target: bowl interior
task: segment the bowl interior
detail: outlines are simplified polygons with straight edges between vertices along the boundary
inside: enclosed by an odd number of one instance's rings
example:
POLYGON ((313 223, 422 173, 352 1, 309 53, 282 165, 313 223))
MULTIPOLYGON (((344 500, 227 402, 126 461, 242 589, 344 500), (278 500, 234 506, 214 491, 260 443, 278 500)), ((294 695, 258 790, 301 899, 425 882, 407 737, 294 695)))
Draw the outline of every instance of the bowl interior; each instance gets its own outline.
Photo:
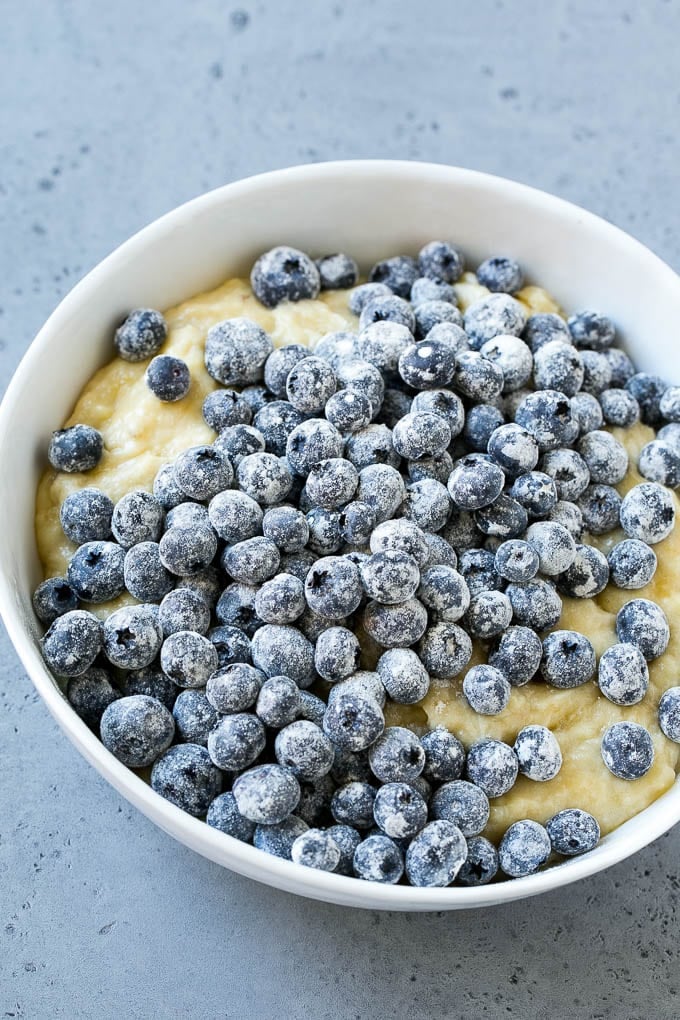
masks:
POLYGON ((115 760, 72 712, 43 665, 35 640, 39 632, 29 597, 40 577, 33 527, 35 493, 50 435, 69 414, 85 382, 112 354, 111 332, 132 306, 169 307, 232 276, 247 273, 255 257, 276 243, 290 243, 316 256, 339 250, 351 252, 366 270, 378 258, 397 253, 412 253, 432 238, 448 238, 463 248, 471 265, 494 252, 518 257, 530 281, 542 284, 568 311, 592 307, 610 314, 639 368, 673 377, 672 329, 680 317, 680 279, 654 255, 623 232, 570 204, 512 182, 469 171, 426 164, 372 161, 313 165, 264 175, 224 187, 174 211, 135 236, 89 274, 60 305, 26 354, 0 410, 0 499, 6 510, 0 542, 0 606, 11 637, 31 677, 57 719, 84 755, 127 797, 167 831, 200 852, 240 872, 281 887, 331 901, 395 909, 442 909, 505 901, 553 887, 606 866, 640 848, 680 818, 680 794, 677 786, 644 812, 611 835, 586 859, 572 861, 530 878, 481 889, 420 890, 403 887, 382 887, 312 872, 262 854, 209 829, 160 799, 137 777, 115 760))

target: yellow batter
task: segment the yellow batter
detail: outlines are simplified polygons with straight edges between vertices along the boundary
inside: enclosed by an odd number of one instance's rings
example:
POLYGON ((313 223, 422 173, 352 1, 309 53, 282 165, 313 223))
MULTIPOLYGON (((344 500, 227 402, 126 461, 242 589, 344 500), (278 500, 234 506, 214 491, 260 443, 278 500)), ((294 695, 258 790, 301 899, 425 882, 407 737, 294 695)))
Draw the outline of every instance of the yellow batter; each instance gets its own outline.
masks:
MULTIPOLYGON (((461 694, 462 675, 449 686, 433 684, 427 697, 417 706, 388 705, 387 724, 409 725, 418 731, 444 724, 466 744, 487 735, 513 743, 518 731, 528 723, 543 724, 555 733, 565 759, 559 775, 545 784, 519 777, 512 791, 492 802, 491 817, 485 834, 496 841, 511 822, 526 817, 542 822, 559 809, 577 806, 597 816, 604 834, 639 812, 673 784, 678 766, 680 746, 663 737, 657 722, 657 705, 663 690, 680 683, 680 630, 673 625, 680 616, 680 597, 674 577, 674 565, 680 561, 680 523, 670 537, 655 547, 660 564, 651 585, 636 592, 624 592, 612 586, 590 601, 566 599, 559 629, 576 629, 590 638, 598 655, 616 641, 614 622, 617 609, 632 597, 647 597, 662 605, 671 623, 671 641, 666 653, 650 665, 650 687, 642 703, 626 708, 614 705, 601 696, 595 681, 573 690, 557 690, 538 682, 513 690, 508 707, 495 718, 475 714, 461 694), (655 763, 644 777, 631 783, 613 777, 604 766, 600 753, 600 739, 607 726, 618 720, 636 721, 650 730, 655 746, 655 763)), ((104 436, 105 453, 97 468, 86 474, 45 473, 39 485, 36 506, 36 538, 46 576, 63 575, 75 547, 62 533, 58 509, 68 493, 85 486, 97 486, 115 501, 135 487, 150 490, 158 468, 192 445, 212 442, 215 433, 202 421, 201 406, 205 395, 216 387, 203 364, 204 339, 209 327, 222 319, 244 315, 256 321, 271 335, 275 345, 293 342, 314 345, 323 334, 357 326, 357 320, 347 309, 347 292, 325 292, 320 298, 267 310, 254 298, 247 280, 231 280, 212 292, 197 296, 166 313, 169 335, 162 351, 185 359, 193 378, 189 395, 178 403, 164 404, 151 394, 144 381, 145 363, 129 363, 117 358, 96 373, 82 393, 66 426, 78 422, 96 427, 104 436)), ((551 297, 539 287, 527 286, 517 295, 529 313, 560 310, 551 297)), ((629 449, 631 464, 636 463, 638 450, 652 437, 652 430, 640 425, 627 430, 612 430, 629 449)), ((488 292, 468 273, 456 286, 459 303, 463 308, 488 292)), ((113 603, 90 608, 104 617, 117 605, 134 600, 126 594, 113 603)), ((594 541, 604 551, 623 536, 619 532, 594 541)), ((633 467, 619 489, 622 493, 640 480, 633 467)), ((482 650, 476 647, 471 665, 484 659, 482 650)))

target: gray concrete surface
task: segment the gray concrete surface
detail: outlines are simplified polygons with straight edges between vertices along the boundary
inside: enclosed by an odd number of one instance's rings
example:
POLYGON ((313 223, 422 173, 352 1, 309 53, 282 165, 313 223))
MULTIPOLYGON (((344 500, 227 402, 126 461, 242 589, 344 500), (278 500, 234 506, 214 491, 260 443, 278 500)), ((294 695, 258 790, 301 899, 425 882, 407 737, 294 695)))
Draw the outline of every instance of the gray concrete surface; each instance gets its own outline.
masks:
MULTIPOLYGON (((0 371, 4 386, 36 329, 73 283, 134 230, 190 196, 240 176, 297 162, 367 156, 422 158, 480 168, 535 184, 583 204, 628 229, 679 269, 678 192, 680 84, 677 56, 680 9, 672 2, 624 3, 604 0, 395 2, 385 0, 185 2, 0 0, 0 371)), ((243 880, 189 853, 135 812, 85 764, 51 722, 3 634, 0 658, 0 1016, 36 1018, 367 1018, 678 1018, 677 945, 680 830, 605 874, 538 900, 466 915, 394 915, 354 912, 295 899, 243 880)))

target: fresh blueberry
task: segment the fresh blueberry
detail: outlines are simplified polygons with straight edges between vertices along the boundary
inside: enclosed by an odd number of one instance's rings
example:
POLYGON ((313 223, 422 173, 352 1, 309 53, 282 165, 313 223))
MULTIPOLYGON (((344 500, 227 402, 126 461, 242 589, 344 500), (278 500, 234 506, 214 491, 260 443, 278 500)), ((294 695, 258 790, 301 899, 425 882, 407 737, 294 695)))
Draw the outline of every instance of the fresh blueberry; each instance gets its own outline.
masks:
POLYGON ((331 872, 335 870, 340 862, 341 853, 339 848, 329 833, 320 829, 310 828, 295 839, 291 849, 291 858, 296 864, 321 870, 331 872))
POLYGON ((618 587, 624 589, 637 589, 646 586, 653 579, 657 566, 657 558, 655 552, 647 543, 634 538, 622 540, 612 547, 608 556, 608 561, 611 581, 618 587))
POLYGON ((220 624, 239 629, 251 639, 257 629, 261 627, 261 623, 255 611, 255 599, 258 587, 233 583, 227 586, 220 596, 215 609, 215 613, 220 624))
POLYGON ((533 360, 531 350, 523 340, 513 335, 500 335, 486 341, 479 350, 482 356, 495 363, 502 370, 504 382, 503 389, 504 393, 514 392, 526 385, 531 377, 533 369, 533 360))
POLYGON ((233 479, 233 470, 227 456, 214 446, 196 446, 185 450, 175 461, 175 478, 180 489, 189 499, 207 501, 230 486, 233 479))
POLYGON ((656 482, 671 488, 677 488, 680 483, 680 453, 670 443, 657 439, 646 444, 640 452, 638 462, 638 470, 643 477, 652 482, 656 482))
POLYGON ((622 349, 611 347, 603 351, 604 356, 608 359, 612 374, 611 386, 616 387, 624 387, 627 382, 635 373, 635 369, 628 355, 622 349))
POLYGON ((325 704, 321 698, 307 690, 301 690, 299 693, 300 707, 298 711, 298 717, 313 722, 318 726, 322 726, 325 709, 325 704))
POLYGON ((443 279, 421 276, 416 279, 411 288, 410 298, 412 305, 416 307, 424 303, 435 301, 456 304, 456 296, 454 287, 443 279))
POLYGON ((232 837, 246 843, 252 843, 255 827, 254 823, 242 816, 238 809, 234 796, 230 791, 216 797, 211 803, 208 808, 206 819, 207 824, 232 837))
POLYGON ((680 387, 676 386, 672 386, 666 389, 661 399, 659 405, 660 412, 664 419, 669 422, 680 422, 680 387))
POLYGON ((118 355, 124 360, 130 362, 139 362, 151 357, 157 352, 164 342, 167 336, 167 324, 162 314, 154 309, 136 309, 131 312, 115 332, 114 341, 118 355))
POLYGON ((663 416, 660 407, 660 403, 667 389, 665 381, 657 376, 642 372, 633 375, 625 381, 625 388, 638 401, 642 423, 654 427, 663 423, 663 416))
POLYGON ((530 681, 537 672, 541 661, 543 650, 541 640, 531 628, 520 626, 513 626, 508 628, 496 643, 489 657, 489 664, 500 670, 512 686, 522 686, 530 681))
POLYGON ((562 689, 569 689, 587 683, 594 676, 596 665, 595 651, 589 639, 584 635, 572 630, 557 630, 550 633, 543 641, 543 657, 541 669, 542 675, 546 682, 552 686, 562 689))
POLYGON ((355 288, 349 296, 349 309, 354 315, 359 316, 367 303, 375 297, 387 295, 393 293, 385 283, 373 282, 371 283, 363 284, 355 288))
POLYGON ((511 622, 513 614, 513 607, 507 595, 502 592, 491 590, 478 593, 472 597, 465 619, 466 628, 471 636, 479 640, 487 641, 505 631, 511 622))
POLYGON ((218 716, 203 690, 182 690, 176 698, 172 711, 178 736, 184 742, 206 746, 210 732, 218 722, 218 716))
POLYGON ((373 809, 375 821, 383 832, 389 837, 398 839, 412 837, 423 828, 427 820, 427 806, 421 795, 412 787, 404 782, 388 782, 381 786, 376 794, 373 809))
POLYGON ((312 645, 299 630, 291 626, 267 624, 257 630, 252 639, 252 657, 254 665, 268 676, 287 675, 302 687, 308 687, 314 674, 314 650, 312 645))
POLYGON ((462 575, 454 568, 444 565, 437 565, 429 568, 422 573, 420 586, 418 590, 418 597, 428 609, 436 613, 441 620, 456 622, 464 615, 470 605, 470 593, 466 582, 462 575))
POLYGON ((193 631, 179 631, 168 636, 163 643, 160 660, 162 669, 179 687, 192 688, 204 687, 209 677, 218 667, 218 658, 215 646, 205 637, 193 631))
POLYGON ((351 826, 337 824, 329 827, 326 831, 338 848, 340 855, 339 861, 335 868, 335 873, 351 876, 354 854, 361 840, 360 834, 351 826))
MULTIPOLYGON (((290 466, 295 473, 306 476, 316 464, 325 459, 342 456, 344 442, 341 435, 333 425, 323 419, 311 418, 296 426, 290 434, 287 441, 286 454, 290 466)), ((239 484, 244 488, 241 472, 244 466, 252 459, 246 457, 239 467, 239 484)), ((280 501, 287 494, 283 491, 277 499, 271 498, 267 501, 271 503, 280 501)), ((269 455, 260 454, 252 456, 262 458, 269 455)))
POLYGON ((173 464, 169 463, 161 466, 156 475, 153 482, 153 496, 164 511, 168 511, 185 502, 186 498, 176 483, 173 464))
POLYGON ((602 738, 601 751, 604 764, 611 773, 618 778, 631 781, 638 779, 645 775, 652 766, 655 755, 652 739, 648 731, 640 725, 632 722, 617 722, 608 727, 602 738))
POLYGON ((369 750, 369 761, 373 774, 383 783, 408 783, 414 781, 422 772, 425 762, 425 752, 418 738, 411 730, 398 726, 392 726, 386 728, 369 750))
POLYGON ((596 819, 589 813, 577 808, 567 808, 552 816, 546 823, 545 828, 548 833, 553 851, 565 856, 573 856, 588 852, 598 844, 600 837, 600 827, 596 819))
POLYGON ((244 816, 260 825, 273 825, 281 822, 295 811, 300 798, 300 787, 298 781, 289 769, 275 764, 265 764, 248 770, 234 780, 233 791, 239 811, 244 816))
POLYGON ((534 381, 537 390, 554 390, 562 392, 568 397, 573 397, 582 387, 584 380, 584 371, 583 360, 580 354, 572 344, 559 340, 555 340, 541 346, 534 354, 534 381))
POLYGON ((330 740, 340 748, 358 751, 370 747, 384 730, 384 718, 378 703, 371 697, 353 690, 339 693, 328 706, 324 719, 323 729, 330 740))
MULTIPOLYGON (((415 316, 415 336, 417 340, 426 340, 438 343, 434 336, 429 337, 433 330, 442 324, 452 324, 458 328, 462 328, 463 316, 454 303, 447 300, 434 299, 422 301, 415 306, 414 312, 415 316)), ((455 353, 448 343, 442 343, 441 346, 449 350, 451 356, 455 353)))
POLYGON ((159 552, 161 563, 172 574, 182 577, 199 573, 212 562, 217 550, 217 539, 214 531, 209 526, 175 525, 167 530, 160 539, 159 552))
POLYGON ((474 404, 467 412, 463 433, 463 437, 469 449, 474 452, 486 453, 492 435, 504 424, 505 420, 503 413, 494 404, 474 404))
POLYGON ((361 312, 359 323, 360 331, 374 323, 384 321, 397 323, 404 326, 413 334, 416 326, 416 319, 412 308, 408 301, 392 293, 375 297, 365 304, 361 312))
POLYGON ((171 711, 178 695, 178 689, 174 682, 153 664, 151 666, 138 670, 125 671, 118 678, 118 686, 121 693, 126 696, 140 694, 147 695, 160 701, 171 711))
POLYGON ((504 675, 494 667, 483 663, 470 669, 465 676, 462 687, 464 696, 471 709, 478 714, 487 716, 500 714, 508 704, 510 697, 511 687, 504 675))
MULTIPOLYGON (((373 283, 383 283, 394 293, 403 298, 408 299, 412 286, 419 274, 415 261, 412 257, 405 255, 397 255, 379 262, 372 267, 369 274, 369 281, 373 283)), ((421 264, 421 273, 423 268, 421 264)))
POLYGON ((154 542, 141 542, 126 551, 124 561, 124 575, 125 587, 134 597, 146 602, 158 603, 174 588, 175 578, 166 568, 161 560, 159 544, 154 542))
POLYGON ((191 378, 189 367, 182 359, 168 355, 160 355, 153 358, 146 369, 145 378, 146 384, 153 395, 163 402, 176 402, 184 398, 190 390, 191 378))
POLYGON ((439 680, 450 680, 461 672, 469 662, 472 652, 472 642, 468 633, 456 624, 443 621, 434 624, 426 630, 418 646, 418 653, 428 673, 439 680))
POLYGON ((468 837, 477 835, 484 829, 489 819, 490 809, 488 798, 482 789, 464 780, 454 780, 442 784, 434 793, 430 807, 431 816, 436 819, 445 819, 458 827, 464 836, 468 837))
POLYGON ((675 742, 680 742, 680 687, 675 686, 667 689, 662 696, 659 703, 658 712, 659 725, 662 731, 667 738, 675 742))
POLYGON ((324 410, 326 403, 335 392, 337 384, 335 372, 328 362, 321 358, 310 356, 297 362, 289 372, 286 382, 286 392, 288 400, 295 409, 302 414, 309 415, 319 414, 324 410))
POLYGON ((522 305, 509 295, 502 293, 492 293, 471 304, 467 309, 464 316, 465 330, 469 337, 473 349, 479 349, 486 341, 491 340, 500 335, 509 335, 520 336, 524 328, 526 320, 522 305))
POLYGON ((359 277, 359 271, 356 261, 350 256, 344 253, 335 253, 323 257, 316 260, 316 265, 319 272, 321 291, 330 290, 347 289, 355 286, 359 277))
POLYGON ((287 624, 292 623, 301 616, 305 608, 304 585, 299 579, 290 574, 280 573, 270 580, 265 582, 259 590, 255 599, 255 609, 258 616, 264 623, 281 624, 287 624))
POLYGON ((185 743, 170 747, 154 764, 151 775, 151 786, 154 791, 194 817, 201 817, 205 815, 211 803, 220 792, 222 784, 222 773, 212 762, 206 748, 200 745, 185 743))
POLYGON ((257 715, 267 727, 279 729, 293 722, 299 715, 302 707, 301 692, 293 680, 286 676, 276 676, 266 679, 259 690, 255 710, 257 715))
POLYGON ((459 828, 450 821, 440 819, 428 823, 414 838, 407 849, 405 862, 407 876, 411 885, 419 887, 442 887, 450 885, 458 874, 467 857, 467 843, 459 828))
POLYGON ((484 837, 478 836, 467 841, 467 857, 460 870, 457 877, 458 884, 466 887, 481 886, 490 882, 498 872, 498 853, 494 845, 484 837))
POLYGON ((675 524, 675 510, 672 495, 659 485, 653 482, 644 482, 630 489, 620 505, 620 523, 628 537, 637 539, 651 545, 660 542, 670 534, 675 524))
POLYGON ((383 424, 372 424, 348 437, 345 453, 347 458, 359 472, 370 465, 387 465, 398 468, 401 459, 394 449, 392 431, 383 424))
POLYGON ((618 484, 625 476, 628 469, 628 455, 625 447, 608 432, 599 430, 585 434, 579 441, 578 450, 590 473, 591 482, 611 485, 618 484))
POLYGON ((206 368, 210 376, 224 386, 242 386, 260 381, 262 377, 264 365, 273 348, 271 338, 256 322, 244 317, 236 317, 219 322, 210 328, 206 337, 204 359, 206 368))
POLYGON ((513 748, 518 759, 520 773, 529 779, 540 782, 550 781, 557 775, 561 768, 563 759, 560 747, 556 737, 549 729, 541 725, 527 725, 518 734, 513 748))
POLYGON ((541 452, 568 445, 575 437, 578 426, 573 417, 569 400, 564 393, 550 388, 531 393, 522 400, 515 413, 515 420, 535 438, 541 452))
POLYGON ((298 364, 302 360, 310 356, 310 349, 300 344, 288 344, 273 350, 266 360, 264 368, 264 383, 275 397, 285 400, 288 376, 298 364))
POLYGON ((492 292, 511 294, 521 289, 523 285, 523 275, 521 267, 515 259, 505 256, 494 256, 487 259, 479 265, 476 271, 476 275, 480 284, 492 292))
POLYGON ((529 346, 532 352, 536 353, 542 346, 556 340, 570 342, 571 335, 565 322, 561 317, 553 313, 539 313, 530 316, 527 320, 526 325, 522 334, 523 338, 529 346))
POLYGON ((387 884, 397 884, 404 873, 404 865, 403 854, 395 842, 387 836, 381 835, 370 835, 357 846, 354 856, 353 867, 355 876, 360 879, 387 884))
POLYGON ((160 650, 163 639, 163 633, 158 618, 158 611, 156 605, 142 604, 123 607, 111 613, 103 623, 102 632, 103 650, 109 660, 113 665, 123 669, 142 669, 154 661, 160 650))
MULTIPOLYGON (((581 435, 597 430, 602 428, 604 417, 602 408, 597 397, 592 392, 579 392, 569 399, 572 416, 577 424, 581 435)), ((591 352, 582 352, 581 356, 584 363, 584 380, 589 380, 589 371, 592 367, 587 363, 587 355, 591 352)))
POLYGON ((557 490, 554 480, 548 475, 541 471, 531 471, 521 474, 514 482, 509 490, 509 495, 521 505, 526 510, 528 515, 533 518, 546 516, 557 502, 557 490))
POLYGON ((378 672, 363 670, 359 670, 344 681, 334 686, 328 693, 328 704, 331 705, 337 697, 341 698, 350 693, 356 693, 360 696, 371 698, 382 708, 385 706, 386 698, 385 690, 378 672))
POLYGON ((455 283, 460 277, 464 270, 464 259, 462 253, 449 242, 441 241, 432 241, 425 245, 418 254, 418 267, 423 277, 445 282, 449 284, 455 283))
POLYGON ((68 582, 81 600, 90 603, 103 603, 116 597, 125 589, 124 568, 125 552, 115 542, 93 541, 81 545, 72 556, 67 572, 68 582))
POLYGON ((598 669, 598 684, 601 691, 608 700, 618 705, 631 705, 639 703, 645 696, 649 682, 649 673, 646 661, 640 650, 633 644, 620 643, 609 647, 600 658, 598 669))
POLYGON ((257 536, 262 529, 263 521, 263 512, 258 503, 250 496, 245 493, 235 490, 227 490, 216 495, 210 502, 208 509, 210 524, 219 537, 229 544, 235 544, 257 536))
POLYGON ((264 674, 247 663, 235 662, 220 667, 208 678, 205 691, 206 697, 215 710, 221 714, 231 714, 245 711, 255 704, 265 679, 264 674))
POLYGON ((607 585, 610 575, 609 563, 603 553, 594 547, 576 543, 576 556, 567 570, 562 573, 558 580, 557 585, 559 593, 574 598, 591 598, 603 591, 607 585))
POLYGON ((396 469, 386 464, 375 463, 363 468, 359 471, 359 485, 356 496, 358 500, 369 505, 374 512, 376 519, 376 523, 381 523, 393 517, 406 497, 406 488, 403 478, 396 469))
POLYGON ((545 521, 540 521, 531 525, 526 533, 526 540, 538 555, 540 572, 547 576, 554 576, 563 573, 573 563, 576 553, 576 544, 571 534, 561 525, 545 521))
MULTIPOLYGON (((375 417, 379 412, 385 395, 385 381, 378 367, 362 357, 343 361, 338 364, 336 370, 338 389, 359 393, 368 398, 371 405, 371 416, 375 417)), ((381 335, 386 341, 394 331, 399 335, 400 327, 385 323, 371 328, 374 339, 381 335)), ((404 330, 409 339, 401 345, 402 349, 413 341, 409 333, 404 330)), ((395 372, 399 354, 397 353, 394 360, 395 372)))
POLYGON ((66 690, 67 699, 79 717, 92 729, 96 731, 99 726, 102 715, 106 708, 122 695, 112 686, 109 674, 103 669, 92 667, 80 675, 69 679, 66 690))
POLYGON ((82 674, 92 665, 102 647, 101 625, 98 619, 85 610, 73 610, 65 613, 54 620, 41 640, 42 654, 48 666, 59 676, 72 677, 82 674))
POLYGON ((496 551, 494 562, 497 573, 502 577, 514 583, 525 583, 531 580, 539 570, 539 556, 535 549, 526 541, 515 539, 503 542, 496 551))
POLYGON ((525 877, 537 871, 547 860, 551 852, 551 843, 546 828, 532 820, 522 820, 514 823, 509 827, 502 838, 498 849, 500 869, 511 878, 525 877))
POLYGON ((486 449, 495 462, 499 464, 506 475, 513 477, 532 471, 536 466, 539 455, 538 446, 535 439, 524 429, 515 423, 509 423, 498 426, 489 436, 486 449))
POLYGON ((278 246, 262 254, 253 265, 250 278, 251 287, 256 298, 267 308, 272 308, 285 301, 297 301, 317 298, 321 284, 319 269, 307 254, 297 249, 285 246, 278 246))
POLYGON ((583 516, 581 510, 575 503, 570 501, 558 500, 549 512, 547 519, 555 523, 559 523, 569 531, 575 539, 580 539, 583 532, 583 516))
POLYGON ((636 645, 648 662, 657 658, 666 651, 670 638, 670 631, 667 618, 662 608, 652 601, 645 599, 634 599, 624 604, 617 614, 616 621, 616 630, 619 641, 636 645))
MULTIPOLYGON (((383 376, 393 376, 397 373, 400 357, 413 343, 413 335, 410 329, 401 323, 387 320, 380 320, 364 327, 359 336, 358 345, 360 358, 374 367, 383 376)), ((374 405, 374 413, 378 409, 374 405)))
POLYGON ((175 731, 175 723, 172 715, 160 701, 144 695, 135 695, 114 700, 103 713, 100 726, 102 744, 124 764, 131 768, 141 768, 151 765, 171 745, 175 731))
POLYGON ((159 607, 159 620, 164 636, 183 630, 195 631, 201 634, 205 634, 210 624, 210 608, 204 597, 188 588, 180 587, 167 593, 163 598, 159 607))
POLYGON ((565 448, 560 448, 546 453, 541 460, 541 470, 554 480, 557 493, 559 500, 573 501, 578 498, 586 489, 590 483, 591 476, 588 464, 580 454, 574 450, 565 448))
POLYGON ((48 626, 65 613, 77 610, 79 606, 79 600, 74 590, 64 577, 52 577, 42 582, 34 592, 32 602, 36 615, 42 623, 48 626))
POLYGON ((325 405, 325 415, 329 422, 341 433, 358 432, 367 427, 370 423, 373 409, 369 398, 365 395, 352 389, 342 389, 331 396, 325 405))
POLYGON ((254 846, 263 851, 286 860, 291 860, 292 846, 296 838, 308 829, 307 822, 295 815, 290 815, 280 823, 269 825, 256 825, 253 837, 254 846))
POLYGON ((255 761, 264 749, 266 742, 265 727, 259 718, 251 713, 240 712, 223 716, 209 733, 207 745, 211 760, 219 769, 238 771, 245 769, 255 761))
POLYGON ((490 505, 501 494, 504 483, 504 474, 500 467, 489 457, 483 454, 473 453, 465 456, 456 462, 448 482, 448 491, 455 505, 464 510, 474 510, 490 505))
POLYGON ((133 490, 125 495, 116 503, 112 513, 111 530, 116 540, 123 548, 128 549, 141 542, 151 541, 157 543, 163 530, 164 513, 163 508, 152 494, 143 490, 133 490))
MULTIPOLYGON (((363 613, 363 625, 368 635, 383 648, 408 647, 416 643, 423 635, 427 626, 427 612, 422 604, 414 597, 394 605, 387 605, 374 601, 370 601, 363 613)), ((378 555, 387 556, 387 553, 378 555)))
POLYGON ((337 823, 349 825, 356 829, 370 829, 374 824, 373 810, 376 792, 376 788, 366 782, 354 780, 339 787, 334 793, 331 803, 331 812, 337 823))
POLYGON ((613 344, 615 337, 615 327, 612 321, 604 315, 595 311, 585 310, 571 316, 568 320, 568 325, 571 336, 575 345, 581 348, 587 348, 598 351, 606 349, 613 344))
POLYGON ((286 453, 288 438, 295 428, 303 422, 303 415, 286 400, 276 400, 266 404, 255 415, 253 425, 264 440, 266 453, 278 457, 284 457, 286 453))
POLYGON ((477 786, 490 798, 499 797, 506 793, 514 786, 519 770, 519 764, 515 752, 507 743, 491 738, 483 738, 470 745, 467 756, 467 777, 470 782, 477 786))
POLYGON ((497 572, 495 568, 495 552, 486 549, 472 548, 461 552, 459 560, 459 571, 464 578, 468 588, 470 596, 474 597, 484 591, 491 590, 503 590, 505 583, 503 579, 497 572))
POLYGON ((213 444, 215 448, 227 456, 234 470, 236 470, 242 459, 251 454, 265 451, 266 443, 260 431, 252 425, 238 424, 228 427, 218 435, 213 444))
POLYGON ((312 722, 305 720, 297 720, 287 725, 277 733, 275 744, 275 755, 279 764, 288 767, 299 780, 314 781, 319 779, 330 771, 334 759, 333 745, 321 728, 312 722))
POLYGON ((580 354, 584 372, 582 388, 585 393, 596 396, 611 386, 612 373, 610 363, 604 354, 593 350, 582 350, 580 354))
POLYGON ((255 384, 246 385, 240 392, 242 398, 250 408, 253 418, 267 404, 273 401, 273 395, 265 385, 255 383, 255 384))
POLYGON ((462 743, 448 730, 442 726, 438 726, 424 734, 421 739, 421 744, 425 751, 425 763, 422 776, 432 781, 439 783, 458 779, 462 773, 465 761, 465 753, 462 743))
POLYGON ((245 584, 260 584, 272 577, 278 571, 280 556, 277 546, 271 540, 259 535, 243 541, 226 547, 222 556, 222 564, 224 569, 235 581, 245 584))
POLYGON ((594 535, 605 534, 618 526, 622 500, 616 489, 611 486, 603 484, 589 485, 576 502, 582 514, 584 529, 594 535))
POLYGON ((452 382, 452 387, 464 396, 478 403, 483 402, 490 403, 501 393, 503 386, 503 373, 498 364, 487 359, 477 352, 473 351, 469 351, 458 354, 452 382))
POLYGON ((65 429, 53 432, 48 451, 48 459, 51 466, 56 470, 70 473, 90 471, 98 465, 102 457, 104 448, 102 434, 88 425, 78 424, 65 429))
POLYGON ((637 400, 628 390, 621 388, 610 388, 603 391, 598 395, 604 421, 609 425, 627 428, 638 422, 640 418, 640 409, 637 400))
POLYGON ((528 512, 520 502, 505 493, 501 493, 491 504, 474 512, 475 525, 482 534, 502 540, 512 538, 524 533, 528 523, 528 512))
POLYGON ((60 506, 60 522, 65 535, 75 543, 82 544, 89 541, 104 540, 110 536, 113 510, 113 503, 103 492, 94 488, 84 488, 70 493, 60 506))
POLYGON ((202 413, 205 423, 216 432, 221 433, 228 428, 238 425, 249 425, 252 418, 252 410, 239 392, 233 389, 217 389, 208 394, 205 398, 202 405, 202 413))

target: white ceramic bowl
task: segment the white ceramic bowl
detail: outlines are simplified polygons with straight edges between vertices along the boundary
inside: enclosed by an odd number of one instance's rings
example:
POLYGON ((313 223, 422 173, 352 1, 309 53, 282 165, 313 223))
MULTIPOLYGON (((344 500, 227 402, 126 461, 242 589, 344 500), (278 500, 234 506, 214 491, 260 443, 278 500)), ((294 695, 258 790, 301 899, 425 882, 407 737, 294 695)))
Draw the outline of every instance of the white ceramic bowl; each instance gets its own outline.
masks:
POLYGON ((174 807, 115 759, 70 708, 44 665, 38 646, 39 628, 31 608, 31 593, 40 578, 33 528, 35 492, 50 435, 69 414, 80 390, 95 370, 112 356, 112 328, 132 306, 169 307, 238 273, 246 273, 255 257, 274 244, 289 243, 317 255, 335 249, 351 252, 366 268, 381 256, 413 251, 432 238, 447 238, 461 245, 472 261, 495 252, 509 252, 569 310, 591 306, 612 314, 639 368, 676 376, 672 335, 680 316, 680 278, 645 247, 612 225, 564 201, 510 181, 462 169, 413 162, 359 161, 301 166, 240 181, 207 194, 162 217, 121 246, 82 280, 58 307, 28 349, 0 408, 0 502, 4 516, 0 542, 0 610, 20 659, 55 719, 82 754, 120 793, 169 834, 206 857, 241 874, 288 891, 339 904, 395 910, 439 910, 489 906, 551 890, 611 866, 651 842, 680 819, 680 785, 676 785, 644 811, 603 840, 593 852, 529 877, 480 888, 425 889, 374 884, 312 870, 272 857, 220 833, 174 807))

